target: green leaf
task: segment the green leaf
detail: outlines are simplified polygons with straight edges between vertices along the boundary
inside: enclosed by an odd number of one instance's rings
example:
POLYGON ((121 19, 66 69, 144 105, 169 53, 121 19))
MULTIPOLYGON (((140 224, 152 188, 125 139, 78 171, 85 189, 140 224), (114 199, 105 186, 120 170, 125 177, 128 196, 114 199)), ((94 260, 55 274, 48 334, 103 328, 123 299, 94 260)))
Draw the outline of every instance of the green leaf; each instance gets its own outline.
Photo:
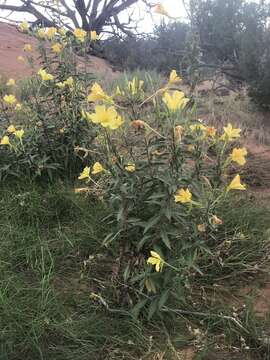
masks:
POLYGON ((159 298, 155 298, 151 303, 149 307, 148 316, 148 320, 152 320, 151 319, 155 313, 156 312, 159 310, 159 298))
POLYGON ((147 241, 147 240, 151 239, 151 236, 149 235, 145 235, 139 242, 138 244, 137 242, 137 250, 140 251, 144 245, 147 241))
POLYGON ((168 299, 169 298, 170 290, 167 290, 163 292, 159 300, 158 305, 159 310, 161 310, 163 306, 164 306, 168 299))
POLYGON ((160 219, 160 218, 159 214, 158 216, 155 216, 150 219, 147 223, 147 225, 146 225, 143 233, 145 234, 147 231, 158 223, 160 219))
POLYGON ((146 299, 145 299, 141 301, 136 304, 131 311, 132 315, 136 320, 140 314, 141 311, 146 304, 148 300, 146 299))
POLYGON ((160 234, 161 236, 161 238, 164 244, 170 249, 171 249, 171 244, 167 233, 165 229, 162 229, 160 234))
POLYGON ((123 275, 123 276, 125 283, 128 279, 130 274, 130 265, 128 264, 125 269, 123 275))

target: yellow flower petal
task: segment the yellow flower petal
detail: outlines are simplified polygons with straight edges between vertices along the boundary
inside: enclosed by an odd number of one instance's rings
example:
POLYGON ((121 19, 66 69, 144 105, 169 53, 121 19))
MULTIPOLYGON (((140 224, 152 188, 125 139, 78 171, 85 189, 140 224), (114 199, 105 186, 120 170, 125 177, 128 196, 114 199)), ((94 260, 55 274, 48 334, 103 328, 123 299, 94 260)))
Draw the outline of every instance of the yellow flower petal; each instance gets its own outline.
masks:
POLYGON ((0 144, 1 145, 10 145, 9 137, 7 136, 5 136, 1 139, 0 144))
POLYGON ((8 126, 7 131, 9 133, 14 133, 16 130, 15 126, 11 124, 11 125, 8 126))
POLYGON ((54 76, 46 72, 46 70, 42 69, 41 68, 38 72, 38 76, 39 74, 43 82, 44 81, 50 81, 54 79, 54 76))
POLYGON ((84 41, 87 34, 86 31, 82 30, 84 29, 76 28, 73 33, 76 38, 81 42, 83 42, 84 41))
POLYGON ((228 186, 227 189, 227 191, 234 190, 246 190, 246 186, 242 184, 241 183, 240 176, 241 175, 237 174, 228 186))
POLYGON ((24 135, 24 130, 22 129, 20 130, 16 130, 14 133, 14 134, 17 138, 21 140, 24 135))
POLYGON ((241 128, 233 128, 232 124, 230 122, 227 126, 227 127, 222 128, 224 129, 224 133, 221 137, 222 140, 226 140, 231 141, 235 139, 240 137, 241 128))
POLYGON ((52 51, 57 54, 58 54, 62 51, 63 47, 63 45, 59 43, 54 43, 51 47, 52 51))
POLYGON ((33 51, 32 46, 31 44, 25 44, 23 50, 26 52, 32 52, 33 51))
POLYGON ((78 178, 79 180, 88 179, 90 178, 90 167, 85 167, 82 172, 78 178))
POLYGON ((246 163, 246 159, 245 156, 247 155, 247 151, 246 148, 234 148, 231 154, 230 155, 231 160, 239 164, 240 165, 244 165, 246 163))
POLYGON ((12 78, 11 78, 7 81, 6 85, 9 86, 15 86, 16 83, 14 79, 12 78))
POLYGON ((94 175, 104 171, 105 169, 103 167, 100 163, 101 162, 97 162, 93 165, 93 169, 91 173, 94 175))
POLYGON ((190 203, 192 200, 192 195, 188 188, 185 191, 185 189, 182 188, 178 190, 175 196, 175 202, 186 203, 190 203))
POLYGON ((87 99, 89 102, 93 102, 105 100, 109 100, 110 98, 103 90, 101 86, 97 83, 95 82, 92 87, 91 89, 91 93, 88 95, 87 99))
POLYGON ((182 80, 177 74, 176 70, 172 70, 169 77, 169 84, 171 85, 176 83, 182 81, 182 80))
POLYGON ((156 267, 155 268, 155 269, 157 272, 162 271, 163 265, 164 265, 164 261, 159 254, 154 251, 150 251, 151 256, 147 259, 147 264, 149 264, 156 267))
POLYGON ((185 94, 181 91, 180 91, 177 90, 172 93, 166 92, 165 93, 163 97, 163 101, 166 105, 170 111, 175 112, 175 111, 184 109, 189 100, 189 99, 185 97, 185 94))
POLYGON ((17 100, 15 96, 13 95, 5 95, 3 98, 3 99, 8 105, 12 105, 16 103, 17 100))
POLYGON ((125 166, 125 170, 129 172, 133 172, 137 169, 136 168, 135 164, 130 163, 125 166))

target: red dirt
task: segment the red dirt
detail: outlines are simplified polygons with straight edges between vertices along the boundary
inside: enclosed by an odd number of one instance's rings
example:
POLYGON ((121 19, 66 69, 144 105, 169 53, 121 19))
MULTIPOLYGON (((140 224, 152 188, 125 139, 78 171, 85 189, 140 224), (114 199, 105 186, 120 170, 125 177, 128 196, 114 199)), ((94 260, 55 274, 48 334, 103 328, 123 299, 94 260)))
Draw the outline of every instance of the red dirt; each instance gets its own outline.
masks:
MULTIPOLYGON (((18 56, 24 56, 23 48, 25 44, 30 44, 34 47, 37 43, 36 39, 21 32, 14 26, 6 23, 0 23, 0 74, 3 78, 7 79, 8 78, 21 79, 31 75, 31 70, 28 65, 21 62, 17 60, 18 56)), ((92 71, 100 74, 107 77, 113 78, 117 76, 117 74, 106 60, 99 58, 95 56, 91 56, 90 59, 89 68, 88 69, 92 71)), ((33 54, 34 58, 38 57, 37 53, 34 50, 33 54)))

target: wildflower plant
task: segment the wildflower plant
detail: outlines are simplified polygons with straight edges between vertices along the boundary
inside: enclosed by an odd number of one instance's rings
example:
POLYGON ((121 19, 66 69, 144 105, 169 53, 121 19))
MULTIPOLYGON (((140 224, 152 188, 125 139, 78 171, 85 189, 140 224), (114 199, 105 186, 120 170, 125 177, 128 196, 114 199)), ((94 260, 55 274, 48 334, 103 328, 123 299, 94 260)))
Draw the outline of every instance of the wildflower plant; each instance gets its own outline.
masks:
MULTIPOLYGON (((230 123, 221 131, 198 119, 195 105, 181 89, 181 77, 173 69, 165 83, 149 93, 145 82, 136 77, 126 80, 123 86, 118 85, 111 92, 95 81, 87 69, 87 62, 79 61, 73 50, 78 46, 87 61, 87 47, 93 41, 97 41, 97 33, 76 29, 71 36, 58 28, 39 29, 35 34, 41 58, 40 67, 29 81, 33 86, 24 97, 14 92, 15 82, 9 81, 6 93, 1 96, 1 114, 4 120, 0 135, 0 171, 2 178, 8 175, 20 176, 26 173, 30 176, 39 176, 45 173, 52 178, 54 173, 64 177, 77 177, 81 187, 75 189, 76 194, 92 193, 109 208, 109 215, 105 220, 113 230, 104 237, 103 246, 109 248, 116 257, 119 265, 118 280, 121 285, 119 291, 128 292, 129 304, 133 305, 134 313, 147 308, 149 318, 181 299, 183 304, 192 297, 196 282, 209 274, 212 269, 220 268, 223 259, 212 250, 218 247, 219 254, 226 254, 228 244, 220 234, 226 227, 222 211, 223 204, 229 201, 235 193, 244 191, 247 187, 242 182, 238 171, 232 174, 231 164, 234 170, 246 164, 247 150, 238 143, 242 130, 230 123)), ((28 59, 33 54, 29 47, 25 51, 28 59)), ((29 28, 24 23, 20 29, 27 33, 29 28)), ((33 61, 27 59, 31 67, 33 61)))
MULTIPOLYGON (((152 95, 141 93, 141 119, 133 117, 138 114, 133 112, 117 97, 111 97, 108 105, 108 96, 95 84, 97 104, 92 112, 83 109, 85 120, 93 126, 99 126, 98 161, 102 169, 101 173, 91 172, 92 165, 85 168, 79 177, 80 181, 86 181, 88 188, 102 188, 103 194, 102 198, 107 202, 111 210, 111 215, 107 220, 114 224, 115 230, 106 236, 103 245, 119 252, 122 281, 131 289, 133 303, 136 310, 148 307, 149 317, 160 311, 163 306, 177 298, 186 298, 190 292, 194 278, 202 276, 207 269, 201 259, 207 258, 209 263, 219 261, 211 251, 213 244, 220 241, 217 235, 222 230, 223 224, 221 207, 223 203, 229 200, 235 191, 246 189, 238 173, 230 179, 227 174, 232 163, 240 167, 245 164, 247 152, 245 148, 234 147, 234 142, 239 139, 241 130, 231 124, 226 125, 221 132, 197 119, 195 105, 189 106, 189 100, 179 87, 181 80, 176 72, 172 71, 166 85, 156 91, 152 95), (162 112, 162 122, 149 117, 149 110, 153 118, 162 112), (147 111, 142 109, 147 105, 147 111)), ((123 98, 125 93, 120 93, 123 98)))
MULTIPOLYGON (((83 149, 90 146, 96 135, 87 125, 82 116, 81 105, 87 101, 87 95, 92 84, 93 76, 88 70, 86 56, 81 61, 75 53, 74 47, 79 42, 84 52, 92 41, 88 33, 84 38, 82 33, 76 30, 72 36, 67 36, 66 31, 52 27, 38 30, 30 33, 37 38, 37 44, 26 44, 22 50, 24 58, 32 70, 33 76, 27 80, 27 87, 20 89, 20 85, 16 83, 14 79, 9 79, 6 85, 6 91, 0 99, 1 112, 4 119, 2 133, 4 137, 9 124, 20 127, 25 129, 23 153, 18 157, 18 152, 13 151, 15 147, 0 147, 2 154, 1 177, 26 174, 32 176, 48 175, 52 177, 54 173, 62 176, 67 175, 72 178, 85 161, 85 152, 75 150, 78 148, 83 149), (40 68, 38 70, 35 64, 34 51, 39 53, 40 68), (8 164, 6 164, 6 158, 8 158, 8 164)), ((25 21, 19 28, 24 32, 31 32, 25 21)))

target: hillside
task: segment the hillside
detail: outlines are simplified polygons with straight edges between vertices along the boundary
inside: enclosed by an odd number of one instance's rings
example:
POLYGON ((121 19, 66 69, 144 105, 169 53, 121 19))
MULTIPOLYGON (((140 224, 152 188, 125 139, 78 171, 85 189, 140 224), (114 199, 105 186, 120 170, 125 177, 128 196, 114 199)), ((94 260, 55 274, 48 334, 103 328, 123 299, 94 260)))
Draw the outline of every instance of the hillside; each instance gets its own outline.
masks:
MULTIPOLYGON (((0 25, 0 75, 6 78, 11 77, 17 79, 21 79, 27 76, 31 75, 31 70, 29 66, 18 60, 18 56, 23 56, 23 48, 25 44, 36 44, 36 40, 29 36, 18 31, 16 27, 12 25, 2 22, 0 25)), ((108 76, 111 78, 115 77, 117 73, 113 71, 112 67, 110 65, 106 60, 99 58, 95 56, 91 56, 91 62, 89 65, 89 69, 104 76, 108 76)), ((34 53, 33 55, 36 59, 38 55, 34 53)))

